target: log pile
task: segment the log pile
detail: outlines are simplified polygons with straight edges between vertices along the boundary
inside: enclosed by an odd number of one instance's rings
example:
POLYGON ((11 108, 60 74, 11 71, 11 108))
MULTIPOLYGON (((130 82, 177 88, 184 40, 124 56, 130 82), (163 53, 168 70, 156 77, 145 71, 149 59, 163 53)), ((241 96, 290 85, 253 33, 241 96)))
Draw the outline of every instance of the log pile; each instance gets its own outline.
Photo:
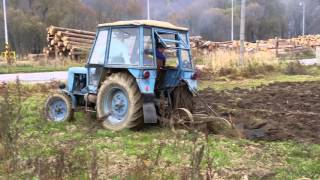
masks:
POLYGON ((44 48, 44 53, 49 57, 68 57, 71 59, 79 59, 80 56, 88 53, 90 50, 94 41, 95 37, 95 32, 67 28, 52 26, 51 26, 47 28, 47 46, 48 47, 44 48))
MULTIPOLYGON (((301 53, 312 50, 316 50, 316 47, 320 46, 320 35, 308 35, 306 36, 301 36, 296 38, 288 39, 280 39, 276 38, 267 40, 260 40, 254 43, 250 42, 245 42, 245 48, 247 52, 256 52, 260 51, 273 53, 278 56, 287 56, 292 54, 301 53)), ((240 46, 240 42, 238 41, 215 42, 211 41, 206 41, 201 38, 202 37, 196 36, 190 38, 191 43, 191 47, 195 50, 201 51, 204 53, 220 50, 235 51, 239 50, 240 46)))
POLYGON ((202 40, 202 37, 198 36, 192 36, 194 37, 190 37, 190 42, 191 48, 200 49, 205 49, 209 51, 213 51, 218 49, 231 50, 232 50, 238 47, 239 46, 237 41, 233 41, 219 42, 208 41, 202 40))
POLYGON ((291 39, 298 45, 302 45, 307 46, 314 48, 317 48, 315 47, 320 46, 320 36, 319 34, 317 35, 312 35, 300 36, 296 38, 291 39))
MULTIPOLYGON (((90 50, 94 41, 96 32, 52 26, 51 26, 47 28, 47 47, 43 50, 47 57, 68 57, 71 59, 77 59, 82 56, 86 56, 90 50)), ((309 35, 305 36, 301 36, 296 38, 288 39, 280 39, 276 38, 267 40, 260 40, 254 43, 250 42, 245 42, 245 48, 247 52, 257 52, 261 51, 273 53, 277 56, 287 56, 291 54, 299 53, 316 49, 316 47, 320 46, 320 35, 309 35)), ((216 42, 203 40, 200 36, 194 36, 190 38, 190 44, 193 49, 205 54, 209 52, 213 52, 217 50, 234 51, 238 51, 240 46, 240 42, 236 41, 216 42)))

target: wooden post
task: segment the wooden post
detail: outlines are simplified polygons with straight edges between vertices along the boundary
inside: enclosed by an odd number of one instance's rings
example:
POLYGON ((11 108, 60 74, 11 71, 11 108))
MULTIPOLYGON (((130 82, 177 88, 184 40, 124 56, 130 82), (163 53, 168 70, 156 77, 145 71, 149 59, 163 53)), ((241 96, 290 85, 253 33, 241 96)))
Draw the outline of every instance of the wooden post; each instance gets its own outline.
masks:
POLYGON ((276 53, 276 57, 278 57, 279 53, 278 51, 279 47, 279 41, 278 37, 275 37, 276 45, 275 43, 276 53))

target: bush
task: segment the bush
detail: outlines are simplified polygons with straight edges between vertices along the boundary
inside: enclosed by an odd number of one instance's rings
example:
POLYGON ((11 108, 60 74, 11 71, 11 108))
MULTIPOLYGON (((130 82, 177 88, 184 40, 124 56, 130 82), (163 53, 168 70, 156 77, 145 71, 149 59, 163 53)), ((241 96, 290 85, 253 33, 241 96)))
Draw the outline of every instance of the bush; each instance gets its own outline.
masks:
POLYGON ((308 74, 307 71, 306 67, 301 64, 297 61, 295 62, 290 62, 284 70, 284 73, 288 75, 304 75, 308 74))
POLYGON ((0 153, 0 157, 3 159, 7 158, 16 154, 17 148, 16 146, 19 135, 22 129, 17 123, 22 119, 21 110, 22 94, 21 89, 21 85, 18 79, 16 85, 14 88, 16 92, 10 92, 7 84, 1 85, 0 83, 0 149, 2 149, 0 153))
POLYGON ((260 75, 266 75, 272 73, 281 71, 280 70, 280 66, 276 65, 267 64, 251 63, 246 66, 242 67, 224 67, 219 70, 217 74, 219 75, 217 76, 227 76, 233 79, 235 79, 241 77, 249 78, 252 77, 256 77, 260 75))
POLYGON ((279 68, 275 65, 265 64, 252 63, 247 66, 241 69, 241 75, 244 77, 251 77, 259 75, 264 75, 272 73, 277 72, 279 68))
POLYGON ((221 76, 227 76, 234 75, 238 74, 238 69, 234 67, 225 67, 221 68, 218 72, 218 75, 221 76))

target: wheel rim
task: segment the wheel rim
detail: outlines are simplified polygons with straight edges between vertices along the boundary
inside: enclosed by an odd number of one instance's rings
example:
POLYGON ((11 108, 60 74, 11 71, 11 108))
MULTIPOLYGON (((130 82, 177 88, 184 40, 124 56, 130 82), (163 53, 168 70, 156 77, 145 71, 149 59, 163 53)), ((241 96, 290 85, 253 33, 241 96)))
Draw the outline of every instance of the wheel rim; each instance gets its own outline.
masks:
POLYGON ((59 122, 64 121, 66 116, 67 116, 67 105, 65 101, 59 98, 54 98, 49 105, 48 109, 49 113, 48 112, 50 120, 57 122, 59 122))
POLYGON ((107 119, 112 125, 117 124, 123 122, 126 118, 128 110, 129 104, 129 100, 127 95, 124 91, 123 89, 117 88, 111 88, 106 94, 104 102, 104 110, 106 114, 110 113, 110 114, 107 119))
POLYGON ((189 110, 185 108, 179 108, 174 111, 173 111, 171 119, 170 117, 170 122, 171 130, 174 132, 176 132, 177 127, 175 126, 180 126, 180 127, 185 129, 189 131, 194 131, 195 129, 194 124, 194 120, 193 116, 189 110))

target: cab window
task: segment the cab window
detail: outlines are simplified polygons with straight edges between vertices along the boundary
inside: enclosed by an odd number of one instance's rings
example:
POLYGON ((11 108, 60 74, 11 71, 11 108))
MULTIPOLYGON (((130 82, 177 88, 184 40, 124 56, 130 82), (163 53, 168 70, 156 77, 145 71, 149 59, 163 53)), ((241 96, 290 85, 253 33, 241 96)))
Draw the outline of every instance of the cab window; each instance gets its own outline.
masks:
POLYGON ((144 28, 144 48, 143 65, 146 66, 154 66, 154 56, 153 47, 152 34, 152 30, 148 28, 144 28))
POLYGON ((165 53, 164 53, 167 58, 166 61, 166 67, 175 68, 177 68, 179 64, 178 53, 179 50, 175 49, 166 49, 165 53))
POLYGON ((102 72, 102 68, 89 68, 89 85, 91 85, 98 86, 102 72))
POLYGON ((192 67, 192 65, 189 52, 188 50, 181 50, 182 64, 182 68, 184 68, 191 69, 192 67))
POLYGON ((172 40, 168 42, 165 42, 167 47, 164 53, 167 59, 166 60, 166 67, 173 68, 177 68, 179 64, 178 54, 179 50, 178 48, 177 50, 178 44, 174 42, 172 42, 177 40, 177 36, 174 34, 160 33, 160 38, 163 39, 172 40))
POLYGON ((104 64, 106 52, 107 44, 107 40, 109 31, 107 30, 100 30, 97 36, 95 44, 90 58, 90 64, 104 64))
POLYGON ((180 37, 182 41, 183 41, 184 45, 190 46, 188 44, 188 37, 186 33, 180 33, 179 35, 179 39, 180 37))
POLYGON ((108 61, 109 64, 119 64, 134 65, 138 65, 139 63, 139 29, 137 28, 121 28, 119 29, 113 29, 112 32, 110 45, 110 49, 108 61))

